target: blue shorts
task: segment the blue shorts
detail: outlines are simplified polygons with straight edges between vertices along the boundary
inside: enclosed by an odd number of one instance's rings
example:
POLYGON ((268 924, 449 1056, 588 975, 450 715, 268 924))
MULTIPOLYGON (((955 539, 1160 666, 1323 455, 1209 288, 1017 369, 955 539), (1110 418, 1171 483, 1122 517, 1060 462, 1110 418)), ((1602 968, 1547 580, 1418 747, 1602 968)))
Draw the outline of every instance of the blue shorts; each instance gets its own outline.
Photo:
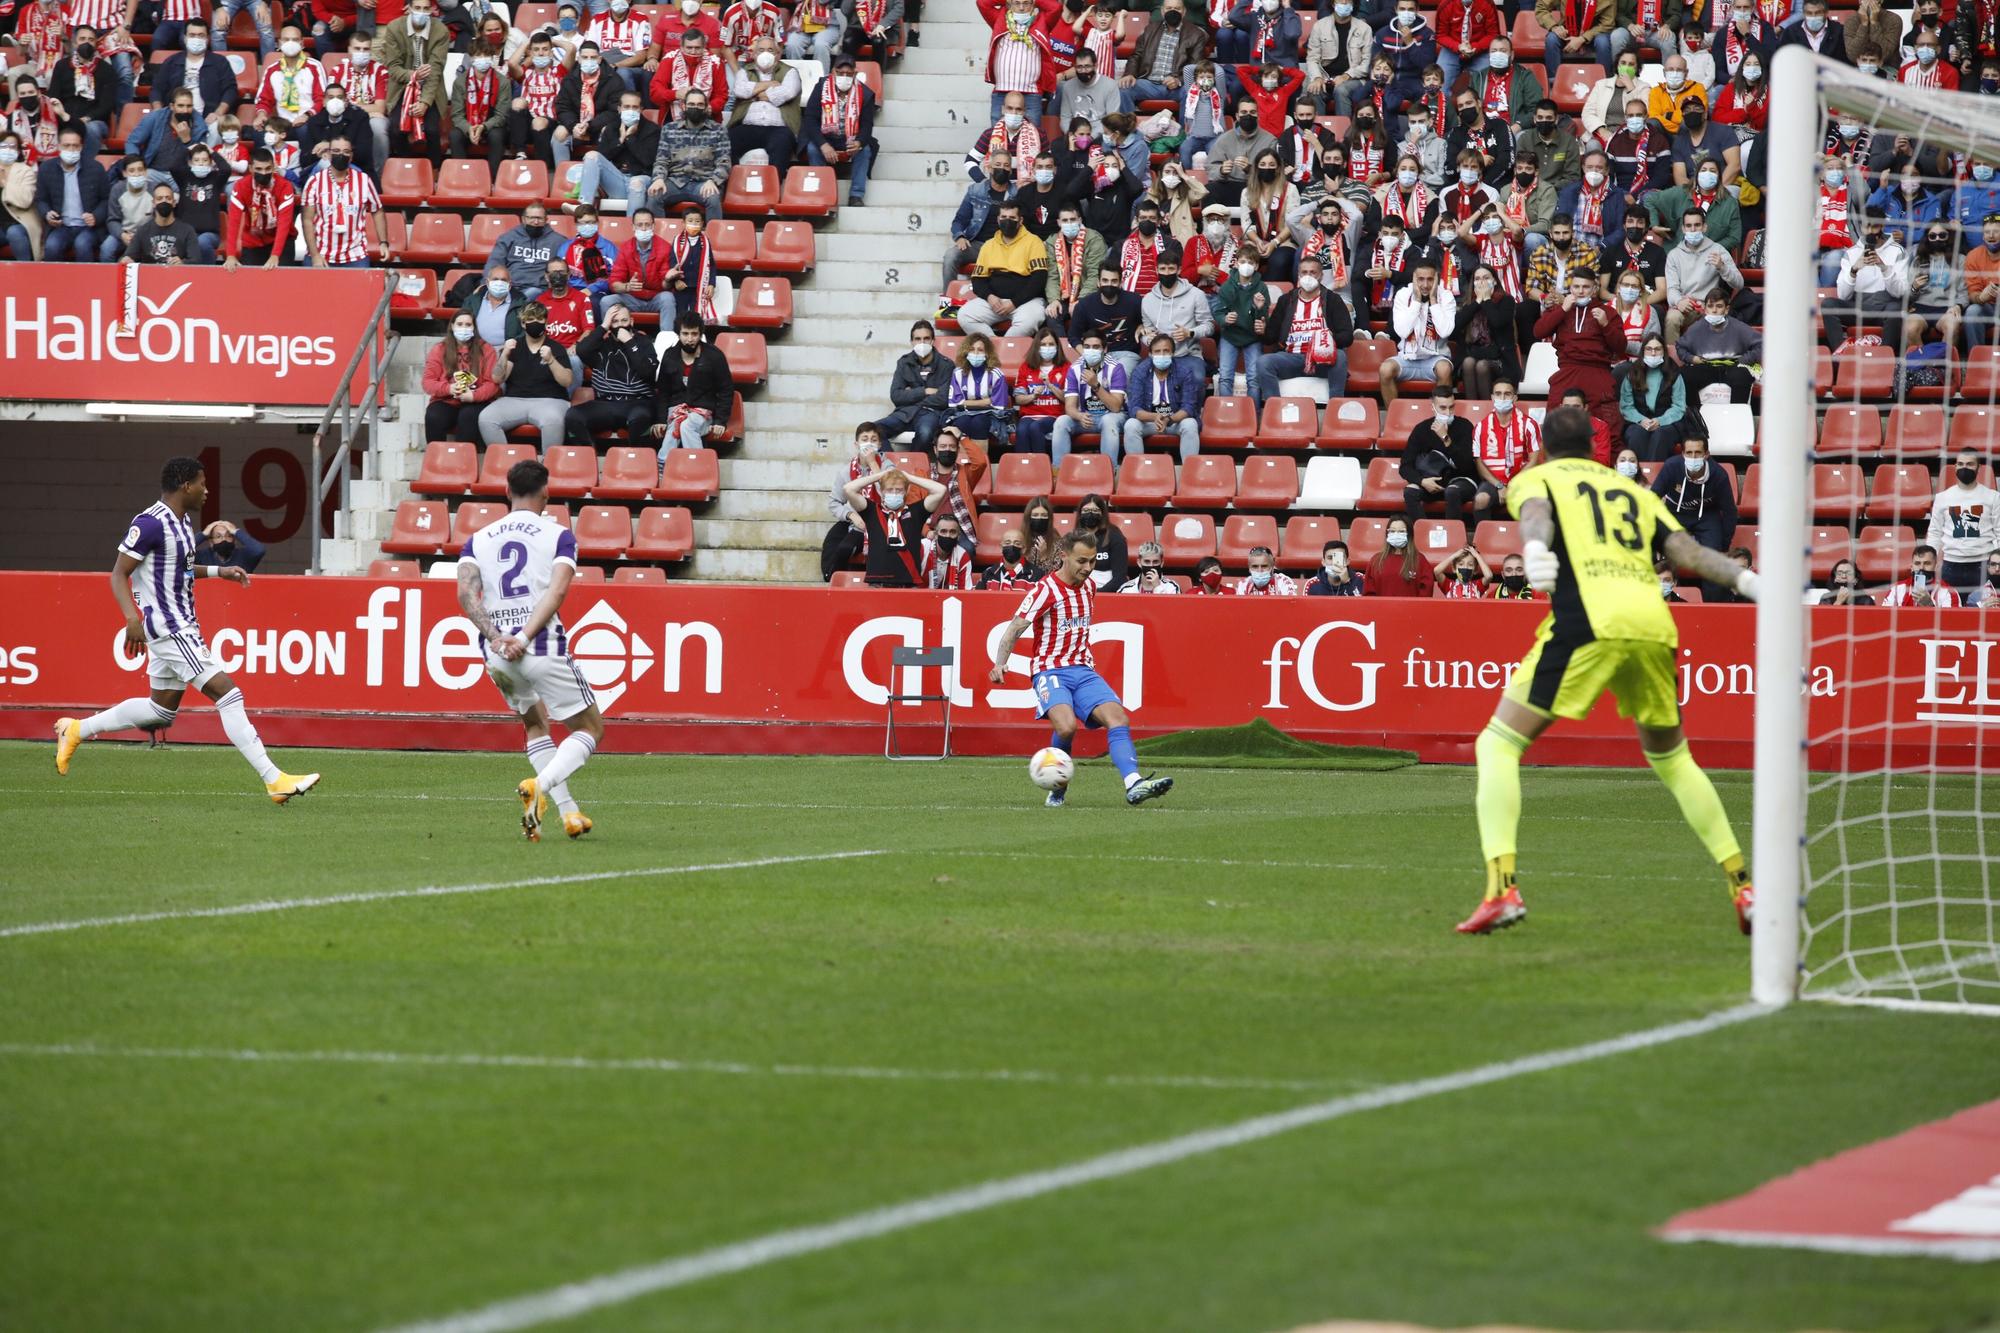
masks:
POLYGON ((1057 705, 1068 705, 1086 727, 1102 726, 1092 715, 1103 704, 1122 705, 1117 695, 1097 671, 1090 667, 1074 666, 1041 671, 1034 675, 1032 685, 1037 701, 1037 718, 1045 717, 1057 705))

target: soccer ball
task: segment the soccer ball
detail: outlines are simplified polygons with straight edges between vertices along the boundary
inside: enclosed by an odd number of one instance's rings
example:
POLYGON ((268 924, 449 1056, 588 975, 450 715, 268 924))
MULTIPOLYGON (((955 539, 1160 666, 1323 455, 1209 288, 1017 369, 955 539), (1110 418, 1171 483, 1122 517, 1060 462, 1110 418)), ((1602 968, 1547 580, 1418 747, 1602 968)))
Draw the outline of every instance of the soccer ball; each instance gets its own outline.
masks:
POLYGON ((1074 760, 1069 753, 1054 747, 1044 747, 1033 755, 1029 764, 1030 779, 1038 786, 1046 790, 1053 790, 1068 785, 1073 778, 1075 770, 1074 760))

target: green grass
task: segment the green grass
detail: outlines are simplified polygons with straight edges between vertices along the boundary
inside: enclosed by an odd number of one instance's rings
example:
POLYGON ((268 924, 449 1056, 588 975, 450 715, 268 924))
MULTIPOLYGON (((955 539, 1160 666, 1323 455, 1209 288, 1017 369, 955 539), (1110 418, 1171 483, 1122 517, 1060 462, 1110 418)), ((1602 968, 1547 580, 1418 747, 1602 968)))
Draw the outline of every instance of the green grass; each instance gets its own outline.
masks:
MULTIPOLYGON (((599 827, 587 841, 522 844, 509 791, 526 764, 510 756, 280 754, 326 773, 322 792, 274 810, 232 751, 91 744, 59 781, 44 746, 0 746, 0 801, 13 818, 0 877, 0 925, 860 849, 874 858, 395 899, 261 915, 175 919, 0 940, 0 1328, 28 1330, 369 1330, 1318 1100, 1695 1017, 1742 1001, 1748 962, 1718 878, 1648 773, 1529 771, 1522 854, 1531 922, 1495 940, 1452 935, 1479 890, 1468 770, 1425 767, 1369 774, 1192 769, 1161 804, 1127 810, 1103 764, 1086 764, 1066 810, 1045 811, 1018 761, 895 766, 878 760, 601 757, 575 784, 599 827), (744 1072, 220 1059, 217 1051, 511 1055, 725 1062, 744 1072), (863 1077, 830 1069, 1038 1073, 1039 1079, 863 1077)), ((1827 1155, 2000 1095, 2000 1028, 1993 1021, 1805 1006, 1678 1044, 1344 1119, 1250 1146, 650 1296, 563 1325, 584 1330, 1041 1330, 1255 1333, 1338 1316, 1584 1328, 1978 1330, 2000 1319, 2000 1281, 1990 1266, 1660 1244, 1651 1227, 1827 1155)), ((1748 781, 1720 775, 1734 817, 1747 826, 1748 781)))

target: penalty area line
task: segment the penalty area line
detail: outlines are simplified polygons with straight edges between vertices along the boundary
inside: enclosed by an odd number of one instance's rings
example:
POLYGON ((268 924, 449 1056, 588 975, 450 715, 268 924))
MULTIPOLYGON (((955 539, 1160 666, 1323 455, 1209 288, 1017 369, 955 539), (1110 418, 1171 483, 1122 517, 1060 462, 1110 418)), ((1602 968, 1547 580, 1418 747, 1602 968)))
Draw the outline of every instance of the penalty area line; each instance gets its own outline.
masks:
POLYGON ((365 891, 289 899, 266 900, 226 905, 29 923, 0 928, 0 939, 163 921, 256 915, 407 899, 490 893, 526 888, 570 885, 649 877, 660 877, 873 857, 887 854, 882 849, 862 849, 683 865, 656 866, 450 885, 435 885, 393 890, 365 891))
POLYGON ((1776 1011, 1745 1004, 1696 1019, 1643 1030, 1584 1045, 1502 1061, 1443 1076, 1375 1088, 1097 1156, 1054 1168, 1026 1173, 866 1211, 823 1224, 795 1228, 589 1278, 431 1320, 398 1326, 387 1333, 509 1333, 567 1319, 686 1285, 1112 1179, 1129 1176, 1358 1114, 1467 1090, 1696 1037, 1776 1011))

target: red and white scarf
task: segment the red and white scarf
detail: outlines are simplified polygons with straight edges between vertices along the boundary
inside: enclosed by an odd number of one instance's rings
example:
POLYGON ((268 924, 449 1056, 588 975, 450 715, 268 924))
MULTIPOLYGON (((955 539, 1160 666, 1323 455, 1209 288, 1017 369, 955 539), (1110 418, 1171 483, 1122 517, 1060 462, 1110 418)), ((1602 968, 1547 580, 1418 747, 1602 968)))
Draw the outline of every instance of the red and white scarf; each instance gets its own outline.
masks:
POLYGON ((1716 202, 1720 188, 1719 184, 1717 189, 1704 192, 1691 187, 1689 197, 1689 206, 1699 210, 1705 214, 1709 212, 1716 202))
POLYGON ((1427 187, 1420 178, 1406 199, 1397 185, 1387 186, 1382 203, 1382 216, 1394 217, 1404 222, 1407 230, 1421 227, 1431 201, 1431 196, 1427 187))
POLYGON ((704 236, 690 237, 684 230, 675 233, 670 245, 670 263, 690 285, 692 297, 697 304, 697 311, 704 323, 712 325, 719 323, 713 303, 714 272, 710 248, 704 236))
MULTIPOLYGON (((1371 269, 1385 269, 1391 275, 1402 272, 1412 248, 1407 240, 1391 255, 1379 240, 1373 250, 1371 269)), ((1393 288, 1393 276, 1387 276, 1371 280, 1371 303, 1378 307, 1388 304, 1393 288)))
POLYGON ((1192 123, 1197 106, 1204 101, 1208 104, 1210 124, 1219 130, 1222 124, 1221 94, 1215 87, 1204 91, 1196 84, 1189 84, 1183 97, 1182 118, 1184 124, 1192 123))
POLYGON ((72 57, 76 95, 78 99, 87 102, 95 99, 95 72, 100 61, 97 57, 87 62, 72 57))
POLYGON ((1289 179, 1296 184, 1303 185, 1316 174, 1319 154, 1319 143, 1316 136, 1295 128, 1292 132, 1293 167, 1289 179))
MULTIPOLYGON (((605 76, 600 73, 580 76, 580 94, 578 118, 578 124, 588 126, 596 117, 595 95, 600 82, 605 76)), ((617 85, 621 93, 623 89, 622 79, 617 85)))
POLYGON ((861 0, 857 6, 857 20, 860 30, 865 33, 872 33, 880 29, 887 10, 887 0, 861 0))
POLYGON ((1297 294, 1286 342, 1286 348, 1303 357, 1305 373, 1310 373, 1316 365, 1328 363, 1336 358, 1338 350, 1333 341, 1324 313, 1324 302, 1330 298, 1323 291, 1315 295, 1297 294))
POLYGON ((1791 0, 1757 0, 1756 7, 1758 25, 1767 24, 1777 27, 1790 17, 1792 7, 1791 0))
POLYGON ((719 65, 718 58, 704 55, 691 66, 686 53, 677 53, 672 59, 669 81, 674 93, 674 115, 678 120, 682 98, 689 87, 701 89, 708 96, 710 104, 714 104, 714 77, 719 65))
POLYGON ((1056 254, 1059 283, 1059 299, 1066 304, 1074 302, 1082 292, 1084 249, 1089 236, 1081 229, 1074 240, 1066 240, 1058 233, 1051 238, 1056 254))
POLYGON ((1440 138, 1448 136, 1448 114, 1450 99, 1447 91, 1440 88, 1425 94, 1420 100, 1421 107, 1430 123, 1431 131, 1440 138))
POLYGON ((371 62, 365 69, 349 66, 346 76, 346 87, 351 101, 362 106, 385 99, 386 70, 379 62, 371 62))
POLYGON ((1121 251, 1121 286, 1127 291, 1143 295, 1157 285, 1156 265, 1162 242, 1157 234, 1151 242, 1146 241, 1135 232, 1126 238, 1121 251))
MULTIPOLYGON (((1724 31, 1723 41, 1726 67, 1731 73, 1738 67, 1744 55, 1750 48, 1748 43, 1732 21, 1724 31)), ((1751 35, 1761 40, 1763 32, 1763 24, 1754 18, 1750 25, 1751 35)))
POLYGON ((1504 228, 1490 235, 1482 233, 1477 247, 1481 262, 1494 270, 1502 290, 1512 299, 1518 302, 1523 299, 1520 261, 1521 248, 1513 233, 1504 228))
POLYGON ((1458 244, 1441 246, 1440 274, 1439 279, 1441 285, 1456 296, 1461 269, 1458 257, 1458 244))
POLYGON ((1383 169, 1386 159, 1386 150, 1363 138, 1357 138, 1350 147, 1347 174, 1351 180, 1364 183, 1383 169))
MULTIPOLYGON (((427 136, 424 126, 425 110, 424 79, 412 77, 408 81, 398 109, 398 125, 404 136, 411 142, 424 142, 427 136)), ((484 121, 469 118, 470 123, 478 124, 484 121)))
POLYGON ((1490 412, 1478 423, 1474 433, 1474 453, 1502 483, 1507 482, 1540 445, 1539 433, 1531 417, 1519 407, 1503 416, 1490 412))
POLYGON ((1252 62, 1259 64, 1265 63, 1267 55, 1276 44, 1279 25, 1279 14, 1265 16, 1260 14, 1256 34, 1253 40, 1251 51, 1252 62))
POLYGON ((1511 103, 1510 98, 1512 69, 1505 75, 1489 72, 1482 101, 1482 109, 1484 114, 1506 123, 1510 120, 1511 103))
POLYGON ((1345 232, 1326 233, 1316 230, 1308 236, 1299 259, 1314 258, 1320 259, 1326 272, 1325 287, 1337 291, 1345 289, 1349 284, 1349 265, 1345 232))
POLYGON ((68 25, 61 5, 30 4, 23 12, 17 23, 15 37, 30 56, 27 67, 34 71, 38 84, 46 88, 56 66, 63 57, 68 25))
POLYGON ((1580 35, 1587 31, 1593 23, 1598 9, 1597 0, 1566 0, 1562 10, 1565 25, 1571 38, 1580 35))
POLYGON ((484 125, 498 102, 500 87, 500 76, 496 68, 482 73, 473 70, 468 66, 465 75, 464 91, 467 123, 473 126, 484 125))
POLYGON ((821 113, 821 134, 828 137, 838 136, 849 146, 855 145, 859 137, 863 88, 858 79, 846 94, 840 94, 832 77, 822 80, 821 113))
POLYGON ((1659 29, 1661 16, 1661 0, 1639 0, 1637 15, 1638 22, 1644 31, 1649 34, 1659 29))
POLYGON ((1630 310, 1619 313, 1625 338, 1628 344, 1639 342, 1643 337, 1652 317, 1650 307, 1645 300, 1641 299, 1633 304, 1630 310))
POLYGON ((1286 233, 1285 218, 1285 207, 1288 197, 1295 197, 1284 181, 1274 184, 1271 195, 1261 204, 1251 205, 1246 192, 1245 201, 1250 233, 1259 243, 1259 249, 1267 254, 1286 233))
POLYGON ((1845 184, 1838 190, 1832 190, 1822 183, 1819 194, 1819 246, 1823 249, 1844 249, 1852 244, 1849 191, 1845 184))
POLYGON ((1609 179, 1594 191, 1586 184, 1579 188, 1577 212, 1574 221, 1576 230, 1594 239, 1602 236, 1604 227, 1603 209, 1610 190, 1609 179))
POLYGON ((32 118, 17 106, 9 113, 8 124, 10 129, 19 136, 24 146, 23 161, 30 166, 57 155, 59 126, 51 99, 44 95, 36 115, 32 118))

